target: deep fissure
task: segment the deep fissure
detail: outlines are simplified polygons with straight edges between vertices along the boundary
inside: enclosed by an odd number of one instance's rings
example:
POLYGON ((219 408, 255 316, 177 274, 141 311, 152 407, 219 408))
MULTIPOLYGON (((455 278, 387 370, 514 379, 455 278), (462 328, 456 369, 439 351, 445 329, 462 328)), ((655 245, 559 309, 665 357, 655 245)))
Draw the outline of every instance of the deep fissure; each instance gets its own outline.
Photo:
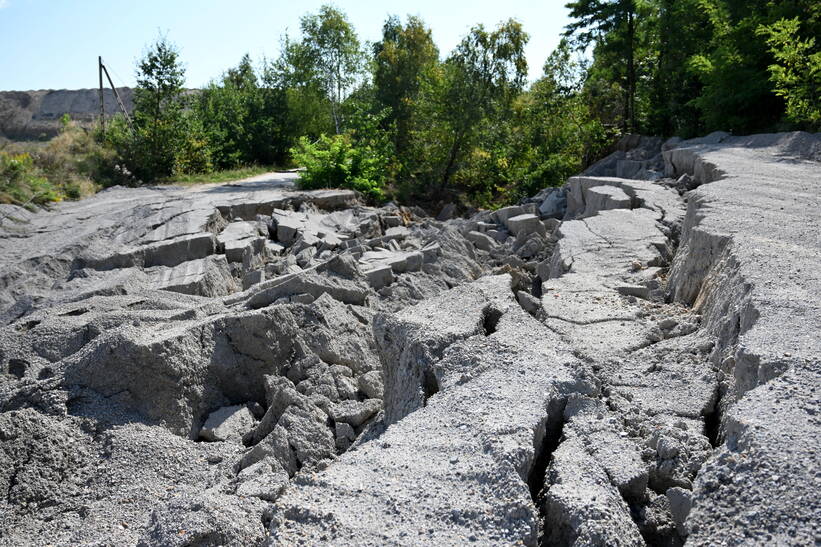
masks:
POLYGON ((567 400, 566 398, 549 401, 545 423, 545 431, 540 444, 534 447, 535 451, 533 464, 528 475, 527 482, 531 498, 539 514, 539 545, 546 546, 545 539, 546 516, 544 505, 544 494, 549 485, 546 482, 546 474, 553 454, 562 441, 563 429, 565 422, 563 415, 567 400))
POLYGON ((719 386, 716 386, 715 400, 712 406, 703 416, 704 422, 704 434, 707 438, 710 444, 714 449, 720 446, 721 442, 720 439, 721 417, 722 392, 719 386))
POLYGON ((496 332, 498 323, 502 316, 502 312, 492 307, 485 307, 482 312, 482 329, 485 336, 489 336, 496 332))

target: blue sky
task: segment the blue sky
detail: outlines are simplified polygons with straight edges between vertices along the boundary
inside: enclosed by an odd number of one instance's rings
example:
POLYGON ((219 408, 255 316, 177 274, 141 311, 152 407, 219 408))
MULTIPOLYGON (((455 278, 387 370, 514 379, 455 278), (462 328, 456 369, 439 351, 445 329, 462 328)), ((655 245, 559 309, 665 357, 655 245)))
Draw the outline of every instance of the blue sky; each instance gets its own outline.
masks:
MULTIPOLYGON (((247 51, 257 63, 264 56, 277 57, 281 37, 286 31, 292 36, 298 36, 300 17, 308 12, 315 12, 324 1, 237 0, 0 0, 0 90, 69 89, 97 86, 96 57, 102 55, 117 85, 134 85, 134 65, 149 44, 162 32, 179 47, 187 70, 187 86, 200 87, 236 63, 247 51)), ((389 14, 421 16, 432 29, 434 39, 443 55, 447 54, 474 24, 482 23, 490 27, 511 16, 521 21, 531 38, 527 51, 531 79, 538 77, 546 57, 557 44, 567 19, 563 0, 521 1, 418 0, 411 2, 385 0, 337 1, 331 3, 346 12, 362 40, 378 41, 384 20, 389 14)))

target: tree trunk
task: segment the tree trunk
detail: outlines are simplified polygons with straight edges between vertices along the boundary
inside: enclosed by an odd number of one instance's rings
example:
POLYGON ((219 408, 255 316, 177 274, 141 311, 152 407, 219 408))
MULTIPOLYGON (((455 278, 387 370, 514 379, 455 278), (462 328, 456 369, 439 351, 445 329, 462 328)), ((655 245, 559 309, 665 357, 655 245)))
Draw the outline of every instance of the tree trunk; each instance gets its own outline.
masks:
POLYGON ((634 60, 635 52, 635 48, 634 44, 635 38, 635 19, 632 1, 628 5, 627 22, 628 27, 627 46, 628 50, 627 54, 627 83, 625 111, 625 121, 630 132, 634 132, 636 128, 635 101, 636 83, 635 64, 634 60))
POLYGON ((447 186, 449 182, 453 167, 461 145, 461 135, 457 134, 455 138, 449 154, 449 159, 443 174, 442 183, 440 188, 440 192, 443 192, 447 186))

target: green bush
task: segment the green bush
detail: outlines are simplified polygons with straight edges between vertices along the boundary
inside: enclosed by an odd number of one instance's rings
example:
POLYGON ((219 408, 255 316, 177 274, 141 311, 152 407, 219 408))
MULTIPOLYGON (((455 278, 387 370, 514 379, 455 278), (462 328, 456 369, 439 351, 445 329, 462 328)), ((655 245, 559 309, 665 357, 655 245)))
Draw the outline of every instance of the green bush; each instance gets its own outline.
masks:
POLYGON ((335 188, 351 188, 361 193, 374 202, 384 198, 383 186, 388 162, 388 157, 366 144, 354 145, 350 135, 345 134, 341 135, 327 136, 323 134, 314 144, 305 137, 300 138, 296 146, 290 151, 296 164, 305 168, 299 183, 300 187, 306 189, 335 188))
POLYGON ((172 173, 174 176, 195 174, 209 173, 213 170, 212 151, 208 138, 199 120, 193 114, 189 114, 184 117, 184 122, 187 128, 174 152, 174 165, 172 173))
POLYGON ((52 184, 40 171, 35 165, 32 156, 27 153, 17 154, 12 154, 2 151, 0 155, 0 202, 26 206, 32 204, 41 205, 50 202, 62 200, 62 195, 59 188, 52 184))

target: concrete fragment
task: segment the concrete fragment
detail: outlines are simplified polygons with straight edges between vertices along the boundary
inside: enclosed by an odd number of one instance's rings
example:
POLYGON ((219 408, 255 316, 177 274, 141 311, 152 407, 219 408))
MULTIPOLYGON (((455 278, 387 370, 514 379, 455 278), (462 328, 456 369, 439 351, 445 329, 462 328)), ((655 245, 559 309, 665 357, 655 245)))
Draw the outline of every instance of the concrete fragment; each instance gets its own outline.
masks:
POLYGON ((153 283, 159 289, 186 294, 216 297, 228 295, 238 290, 236 282, 232 276, 225 256, 219 255, 214 255, 201 259, 184 262, 172 268, 158 267, 149 270, 153 279, 153 283))
POLYGON ((492 238, 485 234, 477 231, 470 231, 465 234, 465 238, 476 246, 476 248, 486 251, 488 251, 495 246, 496 242, 492 238))
POLYGON ((394 281, 394 275, 393 270, 390 265, 386 265, 382 266, 377 266, 376 268, 363 272, 369 284, 373 289, 378 290, 390 284, 394 281))
POLYGON ((256 284, 263 282, 265 279, 265 269, 259 269, 257 270, 253 270, 245 274, 243 278, 243 289, 247 289, 256 284))
POLYGON ((537 544, 540 517, 532 501, 526 479, 535 460, 535 450, 546 438, 549 422, 554 429, 561 409, 560 389, 587 389, 564 366, 572 356, 555 353, 558 339, 514 303, 509 276, 494 276, 455 289, 375 325, 384 363, 391 364, 385 388, 386 419, 390 424, 381 435, 340 456, 333 465, 278 498, 270 528, 273 542, 287 544, 298 540, 321 543, 327 531, 323 523, 333 522, 333 543, 343 545, 361 543, 366 537, 378 537, 378 543, 401 543, 423 531, 424 543, 459 544, 469 537, 479 544, 537 544), (356 489, 356 496, 343 495, 353 483, 356 489), (389 509, 402 499, 402 512, 389 509), (363 515, 379 515, 371 521, 363 515), (398 422, 388 417, 403 416, 398 422))
POLYGON ((547 473, 546 482, 550 485, 545 494, 546 540, 548 544, 561 545, 589 545, 602 546, 617 545, 644 546, 645 542, 630 515, 630 510, 615 488, 611 484, 603 469, 588 455, 581 441, 572 439, 562 442, 554 453, 547 473))
POLYGON ((539 217, 530 213, 523 214, 511 217, 506 220, 505 224, 510 232, 518 236, 520 233, 545 235, 545 228, 539 217))
POLYGON ((397 215, 387 215, 382 217, 383 222, 385 226, 389 228, 404 225, 401 217, 397 215))
POLYGON ((539 312, 541 308, 541 301, 537 298, 528 293, 521 291, 517 291, 516 296, 519 303, 525 311, 533 315, 539 312))
POLYGON ((426 245, 422 250, 425 262, 432 262, 436 260, 439 255, 441 251, 441 248, 438 244, 426 245))
POLYGON ((560 219, 564 217, 567 205, 566 191, 562 188, 552 188, 547 194, 539 206, 539 211, 541 218, 547 218, 560 219))
POLYGON ((610 481, 626 499, 637 501, 643 499, 648 485, 649 475, 647 467, 643 460, 640 448, 633 440, 629 439, 619 425, 619 419, 611 414, 602 401, 576 395, 571 395, 565 409, 565 417, 568 421, 564 430, 567 437, 578 436, 582 441, 587 451, 598 463, 606 473, 610 481))
POLYGON ((585 208, 581 217, 587 217, 596 215, 601 211, 613 209, 630 209, 631 205, 631 198, 620 188, 613 186, 595 186, 585 189, 584 193, 585 208))
POLYGON ((347 450, 356 438, 356 434, 353 427, 349 424, 344 422, 339 422, 335 424, 335 440, 337 449, 341 451, 347 450))
POLYGON ((276 216, 277 224, 277 240, 282 243, 287 245, 293 243, 296 239, 302 227, 302 223, 295 219, 288 216, 276 216))
POLYGON ((411 252, 405 255, 406 265, 406 271, 411 272, 419 271, 421 268, 424 261, 424 256, 422 252, 411 252))
POLYGON ((519 206, 507 206, 499 209, 493 213, 493 217, 498 224, 505 224, 509 218, 524 214, 524 210, 519 206))
POLYGON ((144 257, 143 262, 145 267, 160 266, 175 266, 187 261, 204 258, 214 253, 216 247, 213 235, 209 233, 202 233, 183 236, 176 238, 159 242, 145 246, 141 251, 144 257))
POLYGON ((275 458, 266 458, 240 471, 237 478, 237 484, 235 492, 238 496, 244 496, 253 497, 272 502, 277 499, 289 482, 289 474, 275 458))
POLYGON ((360 426, 366 421, 377 413, 382 407, 381 401, 374 399, 367 399, 364 401, 346 400, 331 406, 331 410, 332 416, 336 422, 340 422, 349 424, 355 428, 360 426))
POLYGON ((692 492, 680 487, 672 487, 665 492, 670 504, 670 509, 672 516, 680 535, 685 536, 686 532, 684 525, 692 507, 692 492))
POLYGON ((366 373, 358 377, 358 383, 359 389, 367 398, 374 399, 382 399, 384 395, 384 389, 381 372, 374 370, 366 373))
POLYGON ((254 426, 255 422, 254 418, 247 406, 243 405, 223 407, 211 413, 200 431, 200 437, 209 441, 224 441, 241 442, 242 437, 254 426))

